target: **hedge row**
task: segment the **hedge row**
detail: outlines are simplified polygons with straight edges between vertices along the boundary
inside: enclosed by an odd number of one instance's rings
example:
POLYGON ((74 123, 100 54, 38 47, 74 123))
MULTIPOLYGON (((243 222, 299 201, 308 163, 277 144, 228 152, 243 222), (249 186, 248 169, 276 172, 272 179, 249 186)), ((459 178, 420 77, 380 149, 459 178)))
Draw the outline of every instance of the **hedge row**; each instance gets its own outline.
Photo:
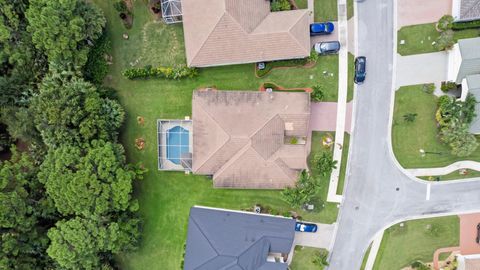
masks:
POLYGON ((192 78, 198 75, 198 70, 194 68, 182 67, 161 67, 153 68, 148 66, 143 68, 131 68, 123 71, 123 76, 129 79, 144 78, 152 77, 170 79, 192 78))
POLYGON ((459 30, 475 28, 480 28, 480 20, 474 20, 476 21, 462 22, 456 22, 452 23, 452 29, 455 30, 459 30))

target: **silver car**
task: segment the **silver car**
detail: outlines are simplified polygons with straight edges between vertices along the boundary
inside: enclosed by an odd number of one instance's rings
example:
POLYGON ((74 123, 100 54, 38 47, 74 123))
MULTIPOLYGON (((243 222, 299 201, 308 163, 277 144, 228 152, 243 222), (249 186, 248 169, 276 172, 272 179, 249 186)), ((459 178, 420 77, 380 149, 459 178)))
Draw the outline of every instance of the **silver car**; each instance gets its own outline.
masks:
POLYGON ((340 43, 337 41, 330 41, 328 42, 320 42, 315 44, 314 47, 315 51, 319 54, 323 55, 330 54, 335 54, 339 52, 340 48, 340 43))

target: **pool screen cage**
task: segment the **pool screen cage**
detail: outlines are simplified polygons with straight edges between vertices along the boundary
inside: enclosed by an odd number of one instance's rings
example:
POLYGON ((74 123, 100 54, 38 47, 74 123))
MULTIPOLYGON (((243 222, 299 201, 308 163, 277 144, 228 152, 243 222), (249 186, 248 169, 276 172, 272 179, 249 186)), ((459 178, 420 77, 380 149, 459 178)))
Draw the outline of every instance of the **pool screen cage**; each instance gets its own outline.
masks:
POLYGON ((158 165, 158 170, 179 171, 192 171, 192 120, 157 120, 158 165))
POLYGON ((170 24, 181 22, 182 22, 182 13, 181 0, 161 0, 161 5, 162 17, 165 22, 165 23, 170 24))

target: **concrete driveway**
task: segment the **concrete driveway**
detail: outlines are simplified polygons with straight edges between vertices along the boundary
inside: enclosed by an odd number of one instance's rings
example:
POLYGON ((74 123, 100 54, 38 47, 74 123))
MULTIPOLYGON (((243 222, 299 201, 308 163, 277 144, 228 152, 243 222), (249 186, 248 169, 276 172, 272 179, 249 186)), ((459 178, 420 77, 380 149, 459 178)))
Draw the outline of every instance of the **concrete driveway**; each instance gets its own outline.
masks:
POLYGON ((448 53, 442 51, 433 53, 404 56, 397 55, 396 85, 397 89, 402 86, 429 83, 435 83, 438 88, 441 81, 447 81, 448 65, 448 53))
POLYGON ((327 224, 315 223, 318 227, 318 231, 314 233, 300 232, 295 232, 294 242, 293 246, 298 245, 318 248, 322 248, 329 249, 333 237, 335 225, 333 224, 327 224))
POLYGON ((452 0, 421 0, 423 1, 415 0, 398 0, 398 29, 404 26, 409 25, 422 24, 435 22, 439 20, 442 16, 447 14, 451 14, 452 6, 452 0))
MULTIPOLYGON (((335 131, 336 127, 337 113, 337 102, 312 102, 311 107, 310 130, 315 131, 335 131)), ((349 133, 351 132, 352 104, 352 102, 348 102, 345 120, 345 131, 349 133)))

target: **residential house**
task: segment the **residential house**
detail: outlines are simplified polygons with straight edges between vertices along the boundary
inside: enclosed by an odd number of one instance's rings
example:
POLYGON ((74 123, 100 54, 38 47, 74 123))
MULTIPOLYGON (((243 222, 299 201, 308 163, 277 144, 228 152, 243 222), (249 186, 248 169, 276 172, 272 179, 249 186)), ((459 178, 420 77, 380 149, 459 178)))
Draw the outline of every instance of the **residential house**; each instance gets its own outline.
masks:
POLYGON ((306 9, 276 12, 270 12, 270 1, 262 0, 182 0, 183 23, 187 65, 191 67, 201 67, 249 63, 287 59, 304 58, 309 56, 311 50, 309 32, 309 11, 306 9))
POLYGON ((190 210, 184 265, 184 270, 208 270, 212 269, 239 270, 287 270, 286 258, 292 248, 295 232, 295 219, 244 212, 194 206, 190 210))
POLYGON ((213 183, 215 187, 229 188, 252 188, 281 189, 287 186, 294 186, 300 171, 307 168, 306 160, 308 151, 306 142, 309 135, 310 103, 310 97, 308 93, 302 92, 275 92, 245 91, 220 91, 214 90, 206 91, 198 90, 193 92, 192 105, 193 135, 193 172, 198 174, 209 175, 213 177, 213 183))
POLYGON ((453 0, 452 3, 452 17, 453 15, 455 21, 466 21, 479 20, 480 18, 480 0, 453 0))
POLYGON ((475 254, 471 255, 458 255, 457 258, 457 270, 480 270, 480 254, 475 254))
MULTIPOLYGON (((462 91, 460 100, 464 101, 469 93, 474 95, 479 103, 480 101, 480 37, 477 38, 461 39, 458 42, 449 53, 448 80, 462 86, 462 91)), ((474 119, 469 131, 475 134, 480 134, 480 107, 477 103, 476 107, 477 117, 474 119)))

